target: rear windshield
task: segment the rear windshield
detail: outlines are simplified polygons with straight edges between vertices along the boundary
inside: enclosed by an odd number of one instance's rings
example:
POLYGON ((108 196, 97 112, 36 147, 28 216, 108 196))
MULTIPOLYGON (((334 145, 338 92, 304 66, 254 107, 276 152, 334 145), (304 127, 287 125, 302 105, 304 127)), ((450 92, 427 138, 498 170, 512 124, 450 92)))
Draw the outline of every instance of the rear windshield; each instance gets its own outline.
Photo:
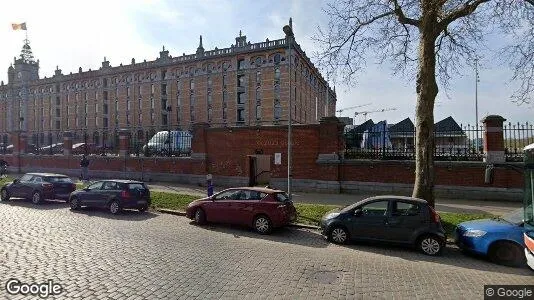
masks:
POLYGON ((46 182, 55 183, 73 183, 73 181, 68 177, 44 177, 44 179, 46 182))
POLYGON ((139 183, 130 183, 129 185, 129 189, 132 190, 143 190, 147 188, 143 185, 145 184, 139 183))
POLYGON ((276 200, 281 202, 285 202, 290 200, 289 197, 286 193, 275 193, 274 195, 276 200))

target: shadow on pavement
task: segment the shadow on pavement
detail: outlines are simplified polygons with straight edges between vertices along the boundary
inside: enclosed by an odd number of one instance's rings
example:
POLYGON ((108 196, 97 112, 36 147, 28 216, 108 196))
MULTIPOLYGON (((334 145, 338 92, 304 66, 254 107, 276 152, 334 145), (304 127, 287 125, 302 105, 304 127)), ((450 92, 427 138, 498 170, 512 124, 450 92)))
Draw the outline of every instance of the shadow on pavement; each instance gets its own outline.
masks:
POLYGON ((22 198, 10 198, 8 201, 4 200, 0 202, 0 204, 30 208, 42 210, 46 210, 61 209, 68 207, 65 201, 59 200, 47 200, 43 201, 39 204, 33 204, 30 200, 22 198))
POLYGON ((317 248, 325 248, 328 246, 328 242, 320 236, 316 230, 304 229, 299 229, 284 227, 275 229, 268 235, 262 235, 256 232, 252 229, 245 226, 230 225, 224 224, 217 224, 211 223, 200 226, 191 220, 190 224, 212 231, 233 235, 237 239, 245 237, 246 238, 261 239, 276 242, 296 245, 317 248))
POLYGON ((486 257, 462 253, 462 250, 452 245, 447 245, 441 256, 429 256, 424 254, 409 246, 396 245, 374 242, 364 242, 358 241, 346 245, 342 245, 341 247, 383 255, 397 258, 415 263, 420 262, 432 262, 437 264, 448 265, 455 267, 480 271, 495 272, 506 274, 533 276, 534 272, 526 266, 520 268, 516 268, 499 265, 489 261, 486 257))
POLYGON ((109 219, 129 221, 143 221, 151 219, 156 217, 159 215, 149 211, 141 212, 134 210, 124 209, 121 213, 114 215, 110 213, 107 209, 101 208, 95 208, 83 207, 79 209, 74 211, 71 210, 72 213, 81 214, 91 217, 104 218, 109 219))

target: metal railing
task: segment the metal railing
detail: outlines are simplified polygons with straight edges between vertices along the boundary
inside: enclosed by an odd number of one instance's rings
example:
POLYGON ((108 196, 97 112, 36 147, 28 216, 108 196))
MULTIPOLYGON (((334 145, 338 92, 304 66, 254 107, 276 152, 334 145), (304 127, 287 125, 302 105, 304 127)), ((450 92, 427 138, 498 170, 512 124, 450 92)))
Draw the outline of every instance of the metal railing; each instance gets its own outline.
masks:
MULTIPOLYGON (((371 128, 367 130, 359 132, 355 129, 345 132, 345 158, 350 159, 369 159, 392 160, 415 160, 415 154, 416 134, 415 130, 393 131, 389 131, 389 129, 377 129, 371 128)), ((483 135, 482 127, 477 128, 474 126, 468 125, 464 126, 460 125, 460 128, 448 130, 440 130, 434 131, 435 148, 434 149, 434 160, 439 161, 482 161, 483 157, 482 137, 483 135)))
POLYGON ((519 162, 523 161, 523 151, 524 147, 530 144, 534 143, 534 126, 527 122, 523 124, 517 123, 510 123, 504 124, 503 130, 504 144, 505 154, 505 158, 507 162, 519 162))

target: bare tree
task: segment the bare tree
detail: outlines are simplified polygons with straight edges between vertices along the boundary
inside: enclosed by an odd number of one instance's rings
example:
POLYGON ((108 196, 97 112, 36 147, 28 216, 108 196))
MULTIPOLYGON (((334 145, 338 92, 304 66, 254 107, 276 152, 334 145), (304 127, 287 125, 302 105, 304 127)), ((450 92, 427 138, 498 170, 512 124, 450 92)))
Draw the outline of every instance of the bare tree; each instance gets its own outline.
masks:
POLYGON ((328 28, 324 30, 319 28, 315 38, 322 46, 321 52, 317 53, 318 64, 334 77, 340 77, 346 82, 351 82, 372 56, 379 62, 390 62, 394 67, 394 71, 414 79, 417 96, 416 109, 416 158, 415 183, 412 196, 425 199, 434 206, 434 166, 433 155, 435 144, 433 136, 434 126, 434 105, 438 90, 438 81, 446 88, 449 79, 466 65, 470 65, 480 54, 476 51, 483 46, 485 32, 492 30, 528 39, 514 44, 504 50, 512 58, 509 62, 515 69, 515 78, 523 81, 521 89, 514 95, 517 101, 527 102, 534 89, 533 63, 534 49, 534 0, 340 0, 329 4, 325 10, 330 19, 328 28))

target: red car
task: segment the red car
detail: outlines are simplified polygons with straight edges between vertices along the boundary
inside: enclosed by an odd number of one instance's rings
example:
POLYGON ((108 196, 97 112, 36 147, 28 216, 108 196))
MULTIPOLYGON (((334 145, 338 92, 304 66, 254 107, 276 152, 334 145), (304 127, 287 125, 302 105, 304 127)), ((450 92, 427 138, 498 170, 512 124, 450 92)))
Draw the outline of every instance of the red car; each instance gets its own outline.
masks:
POLYGON ((284 226, 296 220, 296 210, 286 193, 280 190, 275 190, 266 188, 248 187, 233 188, 222 191, 210 197, 197 200, 189 204, 186 212, 188 218, 192 219, 199 225, 209 222, 218 223, 224 223, 240 225, 245 225, 253 228, 260 234, 269 234, 273 228, 284 226))

